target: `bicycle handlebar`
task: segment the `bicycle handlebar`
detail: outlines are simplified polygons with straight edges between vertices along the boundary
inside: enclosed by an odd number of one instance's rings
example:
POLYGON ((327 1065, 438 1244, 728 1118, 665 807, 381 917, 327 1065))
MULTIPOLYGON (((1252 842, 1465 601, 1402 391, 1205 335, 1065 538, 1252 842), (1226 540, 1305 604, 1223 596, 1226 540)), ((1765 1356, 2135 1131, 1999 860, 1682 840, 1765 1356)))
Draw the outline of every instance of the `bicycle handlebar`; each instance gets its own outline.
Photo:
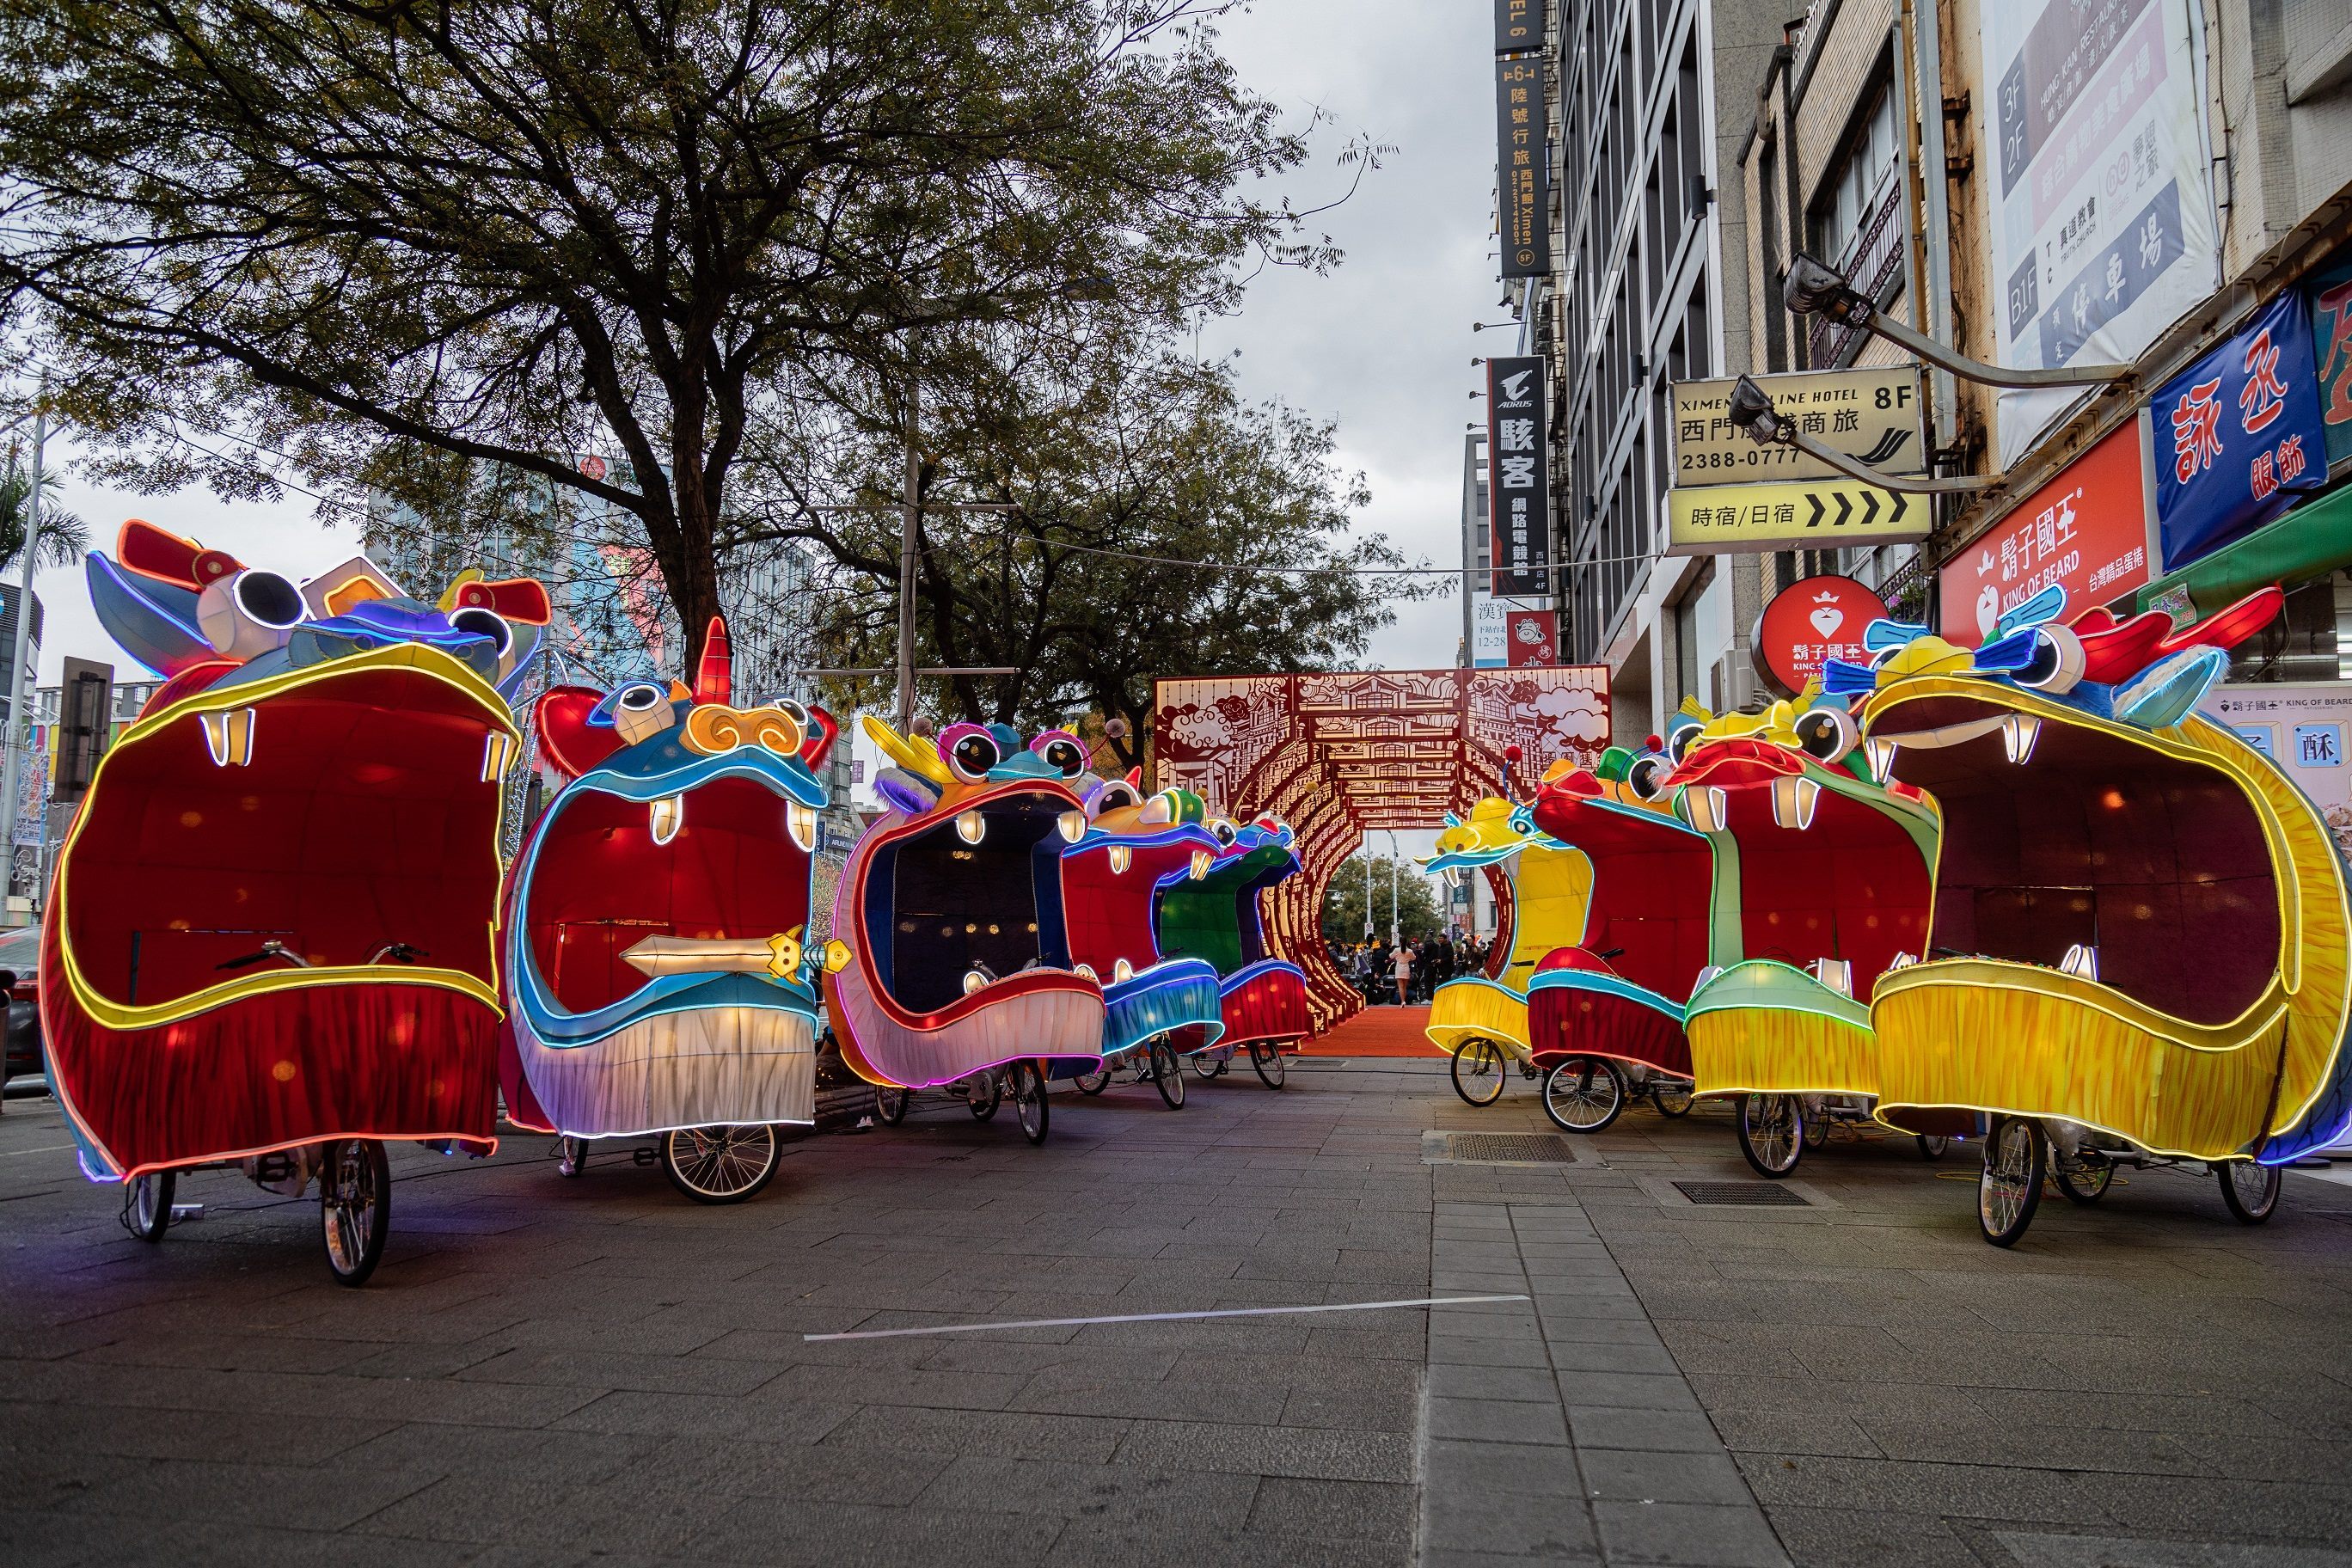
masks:
POLYGON ((230 971, 239 969, 274 958, 282 960, 297 967, 310 967, 309 961, 288 948, 282 942, 273 939, 265 942, 260 950, 216 964, 216 971, 230 971))

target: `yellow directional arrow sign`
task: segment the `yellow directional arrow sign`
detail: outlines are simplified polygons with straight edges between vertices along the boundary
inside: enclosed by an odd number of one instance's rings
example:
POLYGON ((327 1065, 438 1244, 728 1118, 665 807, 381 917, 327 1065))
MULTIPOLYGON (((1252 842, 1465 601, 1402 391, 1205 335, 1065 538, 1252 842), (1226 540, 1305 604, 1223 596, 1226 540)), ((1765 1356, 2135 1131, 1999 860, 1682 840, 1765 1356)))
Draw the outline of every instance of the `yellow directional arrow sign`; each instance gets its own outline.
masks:
POLYGON ((1932 521, 1926 499, 1842 479, 1739 486, 1718 486, 1669 490, 1669 537, 1666 553, 1673 555, 1860 547, 1926 538, 1932 521))

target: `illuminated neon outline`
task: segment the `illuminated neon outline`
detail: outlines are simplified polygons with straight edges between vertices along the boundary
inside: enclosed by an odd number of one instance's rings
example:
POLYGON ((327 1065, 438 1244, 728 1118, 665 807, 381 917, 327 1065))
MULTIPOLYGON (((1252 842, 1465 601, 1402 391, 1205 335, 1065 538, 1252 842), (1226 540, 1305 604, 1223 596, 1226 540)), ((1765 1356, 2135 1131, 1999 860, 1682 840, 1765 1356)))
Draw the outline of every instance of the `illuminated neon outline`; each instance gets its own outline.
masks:
MULTIPOLYGON (((56 879, 50 905, 59 927, 58 947, 68 990, 84 1013, 110 1030, 127 1032, 167 1026, 251 996, 316 986, 379 984, 426 985, 456 991, 487 1004, 499 1018, 505 1016, 499 998, 499 920, 495 906, 487 922, 488 984, 464 971, 420 964, 362 964, 270 970, 218 983, 173 1001, 142 1006, 118 1004, 97 991, 75 960, 68 910, 69 878, 60 873, 56 879)), ((286 692, 363 672, 399 668, 448 685, 480 707, 493 728, 520 739, 509 710, 492 687, 447 654, 422 643, 398 643, 226 689, 207 688, 135 721, 97 763, 88 794, 96 795, 109 762, 186 716, 258 704, 286 692)), ((58 865, 64 867, 91 814, 79 810, 59 849, 58 865)), ((495 794, 489 854, 494 867, 503 822, 503 795, 495 794)))

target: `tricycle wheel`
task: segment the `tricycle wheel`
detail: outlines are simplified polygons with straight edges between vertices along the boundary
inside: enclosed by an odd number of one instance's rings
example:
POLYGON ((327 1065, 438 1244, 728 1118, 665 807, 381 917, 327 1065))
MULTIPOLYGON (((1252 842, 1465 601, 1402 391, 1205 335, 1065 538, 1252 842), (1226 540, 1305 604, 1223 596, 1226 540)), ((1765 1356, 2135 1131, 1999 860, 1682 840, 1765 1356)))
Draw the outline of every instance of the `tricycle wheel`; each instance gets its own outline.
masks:
POLYGON ((660 1143, 661 1166, 674 1186, 697 1202, 717 1205, 738 1203, 753 1196, 772 1179, 780 1160, 780 1145, 773 1127, 763 1123, 677 1129, 663 1134, 660 1143))
POLYGON ((965 1082, 968 1109, 975 1119, 983 1121, 992 1119, 1002 1101, 1003 1087, 997 1070, 992 1068, 968 1078, 965 1082))
POLYGON ((1652 1086, 1651 1097, 1655 1109, 1663 1115, 1671 1119, 1677 1119, 1688 1115, 1694 1105, 1694 1085, 1681 1082, 1664 1082, 1652 1086))
POLYGON ((1042 1145, 1047 1134, 1049 1113, 1046 1081, 1039 1067, 1034 1062, 1015 1062, 1006 1069, 1019 1126, 1031 1145, 1042 1145))
POLYGON ((576 1178, 583 1174, 587 1152, 587 1142, 582 1138, 566 1135, 559 1138, 557 1150, 559 1173, 565 1178, 576 1178))
POLYGON ((1831 1121, 1825 1100, 1817 1100, 1808 1102, 1801 1101, 1803 1127, 1804 1146, 1809 1151, 1817 1151, 1825 1145, 1830 1136, 1831 1121))
POLYGON ((1505 1054, 1497 1042, 1483 1037, 1473 1037, 1453 1052, 1450 1072, 1454 1089, 1462 1100, 1475 1107, 1492 1105, 1503 1094, 1507 1070, 1505 1054))
POLYGON ((371 1140, 347 1140, 329 1145, 321 1173, 321 1220, 327 1259, 338 1283, 352 1287, 363 1285, 379 1264, 388 1233, 391 1182, 388 1157, 383 1142, 371 1140))
POLYGON ((2219 1162, 2213 1166, 2226 1206, 2238 1221, 2248 1226, 2263 1224, 2274 1212, 2284 1183, 2281 1167, 2262 1165, 2247 1161, 2219 1162))
POLYGON ((2054 1173, 2060 1190, 2072 1203, 2085 1206, 2095 1204, 2103 1197, 2113 1179, 2116 1166, 2103 1158, 2054 1161, 2054 1173))
POLYGON ((2009 1117, 1998 1119, 1987 1142, 1979 1181, 1979 1218, 1985 1239, 2004 1248, 2013 1245, 2027 1230, 2038 1206, 2046 1168, 2045 1144, 2038 1124, 2029 1118, 2009 1117))
POLYGON ((1255 1041, 1248 1047, 1254 1070, 1266 1087, 1277 1090, 1283 1088, 1286 1080, 1286 1068, 1278 1041, 1255 1041))
POLYGON ((1081 1093, 1089 1096, 1098 1095, 1106 1089, 1111 1080, 1111 1070, 1106 1063, 1092 1073, 1078 1074, 1073 1081, 1081 1093))
POLYGON ((1622 1111, 1626 1098, 1625 1086, 1616 1064, 1604 1058, 1570 1056, 1552 1066, 1543 1079, 1542 1101, 1547 1116, 1564 1131, 1594 1134, 1611 1126, 1622 1111))
POLYGON ((876 1115, 883 1124, 894 1126, 902 1123, 907 1116, 911 1098, 911 1090, 897 1086, 876 1086, 876 1115))
POLYGON ((1946 1135, 1915 1134, 1915 1140, 1921 1157, 1929 1162, 1938 1161, 1948 1149, 1951 1139, 1946 1135))
POLYGON ((1788 1175, 1797 1166, 1805 1147, 1805 1111, 1798 1097, 1783 1094, 1750 1094, 1740 1097, 1738 1118, 1738 1138, 1743 1156, 1758 1173, 1775 1179, 1788 1175))
POLYGON ((1223 1060, 1213 1058, 1209 1052, 1203 1051, 1193 1056, 1192 1059, 1194 1071, 1202 1081, 1210 1081, 1222 1075, 1227 1066, 1223 1060))
POLYGON ((170 1223, 175 1187, 175 1173, 167 1170, 137 1176, 128 1184, 122 1214, 122 1223, 133 1237, 149 1244, 160 1243, 170 1223))
POLYGON ((1185 1102, 1186 1088, 1180 1061, 1171 1044, 1163 1037, 1154 1039, 1148 1047, 1148 1058, 1151 1078, 1168 1109, 1180 1110, 1185 1102))

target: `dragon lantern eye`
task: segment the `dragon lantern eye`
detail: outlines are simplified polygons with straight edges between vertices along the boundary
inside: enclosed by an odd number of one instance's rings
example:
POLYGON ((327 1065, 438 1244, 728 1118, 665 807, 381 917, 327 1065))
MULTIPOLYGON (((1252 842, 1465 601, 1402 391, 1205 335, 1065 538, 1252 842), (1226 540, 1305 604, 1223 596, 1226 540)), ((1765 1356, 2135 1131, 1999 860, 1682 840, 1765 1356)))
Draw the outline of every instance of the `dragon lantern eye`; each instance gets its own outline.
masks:
POLYGON ((1238 830, 1232 822, 1220 818, 1211 824, 1211 830, 1221 844, 1229 847, 1237 840, 1238 830))
POLYGON ((2011 678, 2019 685, 2056 694, 2068 692, 2082 680, 2086 666, 2086 657, 2078 636, 2063 625, 2050 624, 2039 627, 2035 649, 2026 667, 2011 671, 2011 678))
POLYGON ((1858 743, 1859 732, 1851 716, 1842 710, 1823 707, 1811 709, 1796 718, 1793 727, 1801 746, 1807 754, 1822 763, 1834 762, 1847 754, 1858 743))
POLYGON ((651 682, 635 682, 623 689, 615 698, 615 708, 633 712, 644 712, 651 710, 667 699, 667 694, 662 687, 651 682))
POLYGON ((1091 809, 1094 815, 1097 816, 1111 810, 1133 807, 1140 804, 1136 792, 1123 782, 1114 782, 1104 785, 1096 795, 1091 809))
POLYGON ((1698 740, 1701 731, 1699 726, 1695 724, 1685 727, 1669 737, 1667 742, 1667 752, 1672 761, 1678 763, 1682 761, 1698 740))
POLYGON ((1040 755, 1066 779, 1075 778, 1086 770, 1087 754, 1076 742, 1066 738, 1057 738, 1046 743, 1040 751, 1040 755))
POLYGON ((814 729, 808 711, 804 706, 796 700, 783 697, 773 701, 771 705, 792 719, 805 735, 814 729))
POLYGON ((1663 758, 1653 755, 1640 757, 1631 764, 1626 775, 1627 786, 1637 797, 1645 801, 1656 799, 1663 792, 1663 783, 1667 765, 1663 758))
POLYGON ((459 632, 486 637, 490 641, 497 655, 502 658, 511 647, 513 635, 511 627, 505 618, 489 609, 475 606, 460 609, 449 617, 452 628, 459 632))
POLYGON ((984 733, 976 732, 966 734, 953 744, 949 759, 953 769, 968 782, 981 782, 1001 761, 1001 752, 993 738, 984 733))

